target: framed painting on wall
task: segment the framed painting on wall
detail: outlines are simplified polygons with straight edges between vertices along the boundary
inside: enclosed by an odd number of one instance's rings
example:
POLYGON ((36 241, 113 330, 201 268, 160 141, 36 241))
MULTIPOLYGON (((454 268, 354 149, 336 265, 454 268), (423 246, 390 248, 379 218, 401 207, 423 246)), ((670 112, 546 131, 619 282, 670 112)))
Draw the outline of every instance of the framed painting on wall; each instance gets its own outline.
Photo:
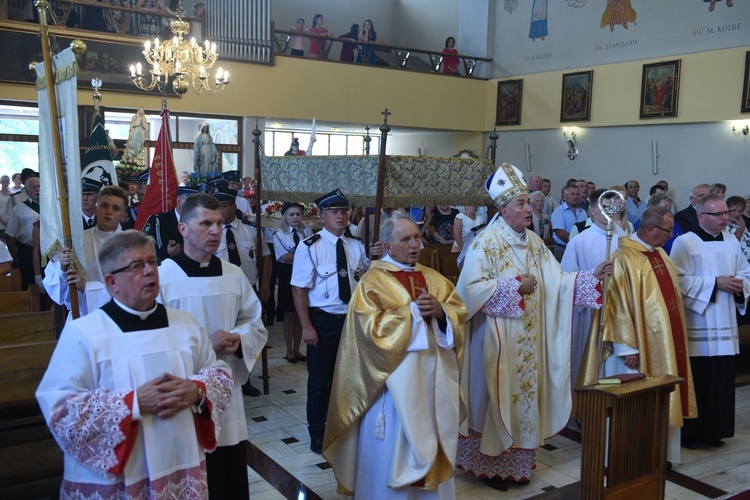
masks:
POLYGON ((746 52, 746 56, 744 72, 744 79, 741 111, 742 113, 750 112, 750 52, 746 52))
POLYGON ((496 125, 520 125, 521 121, 521 111, 523 84, 523 79, 511 80, 498 82, 497 104, 496 117, 496 125))
POLYGON ((593 70, 588 71, 563 74, 562 85, 561 107, 560 122, 569 122, 590 121, 591 113, 591 103, 593 76, 593 70))
POLYGON ((680 60, 674 60, 643 65, 642 83, 640 107, 640 119, 652 118, 677 117, 680 76, 680 60))

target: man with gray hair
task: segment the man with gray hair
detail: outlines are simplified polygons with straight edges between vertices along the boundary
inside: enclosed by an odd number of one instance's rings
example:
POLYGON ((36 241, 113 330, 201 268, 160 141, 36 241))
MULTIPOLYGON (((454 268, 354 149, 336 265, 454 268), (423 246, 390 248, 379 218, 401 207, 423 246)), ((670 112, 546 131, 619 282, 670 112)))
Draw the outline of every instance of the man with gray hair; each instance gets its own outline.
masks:
MULTIPOLYGON (((672 375, 685 379, 669 397, 667 462, 677 463, 681 462, 680 445, 680 429, 683 425, 683 419, 697 417, 696 401, 687 349, 688 337, 677 273, 672 262, 661 248, 672 234, 673 216, 667 207, 655 206, 648 209, 641 218, 638 233, 619 238, 619 245, 612 257, 614 272, 608 283, 608 298, 602 335, 606 349, 602 366, 596 367, 599 335, 590 336, 582 368, 581 385, 595 384, 603 371, 604 376, 641 372, 651 376, 672 375)), ((599 318, 596 314, 593 323, 599 324, 599 318)))
POLYGON ((675 221, 680 227, 684 233, 692 231, 699 228, 699 223, 696 210, 696 205, 700 199, 710 193, 709 185, 704 183, 696 186, 691 190, 690 199, 690 205, 684 209, 675 214, 675 221))
POLYGON ((521 171, 505 162, 486 182, 486 187, 501 216, 476 237, 467 254, 456 288, 471 317, 468 344, 464 354, 462 389, 467 402, 467 418, 460 423, 457 461, 458 467, 486 480, 490 487, 502 490, 507 489, 507 481, 528 482, 536 462, 536 449, 567 425, 572 410, 570 361, 571 353, 571 325, 574 306, 601 307, 600 279, 611 272, 611 264, 606 260, 591 270, 565 274, 555 258, 536 234, 528 230, 532 212, 527 189, 521 171))
POLYGON ((159 292, 159 278, 153 240, 135 230, 116 233, 102 245, 98 255, 100 268, 112 299, 102 307, 81 318, 67 323, 36 394, 37 399, 52 433, 65 455, 64 474, 60 497, 75 498, 84 492, 92 498, 166 498, 178 491, 183 498, 208 499, 205 453, 214 449, 218 438, 220 416, 229 403, 233 383, 228 365, 216 359, 211 343, 202 328, 188 312, 164 307, 155 300, 159 292))
POLYGON ((407 213, 394 212, 382 226, 380 235, 386 255, 373 263, 356 287, 350 301, 338 351, 322 454, 331 463, 339 484, 339 493, 377 498, 417 495, 424 490, 440 498, 455 498, 454 474, 459 416, 459 370, 463 347, 463 326, 467 318, 467 313, 452 283, 435 271, 417 264, 421 241, 418 227, 407 213))

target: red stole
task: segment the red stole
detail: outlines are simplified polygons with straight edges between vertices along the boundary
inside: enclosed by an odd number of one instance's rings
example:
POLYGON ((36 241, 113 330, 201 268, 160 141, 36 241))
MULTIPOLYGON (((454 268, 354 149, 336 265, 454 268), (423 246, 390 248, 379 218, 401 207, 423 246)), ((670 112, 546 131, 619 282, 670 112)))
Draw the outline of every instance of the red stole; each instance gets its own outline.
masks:
POLYGON ((687 370, 687 351, 685 341, 685 333, 684 324, 680 315, 680 304, 676 297, 673 280, 658 250, 643 252, 648 259, 654 272, 668 312, 674 346, 678 369, 678 375, 686 380, 679 387, 681 399, 681 404, 683 415, 688 415, 688 390, 687 383, 688 379, 687 370))
POLYGON ((397 271, 391 271, 387 271, 392 274, 405 288, 410 294, 413 300, 416 300, 422 293, 423 289, 427 288, 426 281, 422 272, 420 271, 407 271, 403 270, 397 271))

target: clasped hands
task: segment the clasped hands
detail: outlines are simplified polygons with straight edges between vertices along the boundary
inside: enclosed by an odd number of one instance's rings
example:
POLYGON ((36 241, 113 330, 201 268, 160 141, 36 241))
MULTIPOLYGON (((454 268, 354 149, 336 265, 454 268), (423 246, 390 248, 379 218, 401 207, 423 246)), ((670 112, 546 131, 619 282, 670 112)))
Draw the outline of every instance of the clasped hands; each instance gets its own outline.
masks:
POLYGON ((423 287, 421 294, 417 298, 415 302, 423 319, 428 320, 434 317, 436 320, 441 321, 446 317, 442 306, 439 301, 424 288, 423 287))
POLYGON ((189 380, 180 378, 168 373, 164 374, 144 384, 137 389, 138 404, 141 414, 152 414, 164 419, 173 417, 183 410, 191 406, 200 404, 201 392, 197 384, 189 380))
POLYGON ((744 288, 744 281, 740 278, 736 278, 732 275, 728 276, 718 276, 716 279, 716 285, 719 290, 726 291, 733 294, 743 292, 744 288))
POLYGON ((227 331, 222 329, 218 329, 209 335, 214 351, 218 353, 231 354, 235 353, 238 349, 240 345, 240 337, 227 331))

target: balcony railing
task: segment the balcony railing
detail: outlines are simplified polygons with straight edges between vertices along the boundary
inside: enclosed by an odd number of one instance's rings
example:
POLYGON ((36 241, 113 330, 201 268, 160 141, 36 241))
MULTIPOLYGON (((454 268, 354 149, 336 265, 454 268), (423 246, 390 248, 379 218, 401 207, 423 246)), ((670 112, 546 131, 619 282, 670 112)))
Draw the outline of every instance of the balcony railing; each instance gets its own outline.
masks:
MULTIPOLYGON (((378 43, 364 42, 343 38, 332 38, 326 36, 287 30, 274 30, 274 46, 276 54, 287 54, 291 40, 293 36, 303 37, 309 39, 309 43, 317 45, 319 55, 321 60, 339 60, 330 57, 331 51, 334 44, 349 44, 354 45, 358 58, 359 64, 371 64, 415 71, 439 73, 442 69, 445 56, 447 55, 442 52, 378 43)), ((460 59, 464 71, 462 75, 472 77, 479 62, 491 62, 492 58, 486 58, 461 54, 451 54, 447 56, 460 59)))
MULTIPOLYGON (((194 13, 185 13, 184 19, 190 23, 191 31, 187 38, 194 37, 200 42, 206 39, 217 44, 217 50, 222 59, 267 64, 272 64, 272 28, 270 18, 270 0, 210 2, 207 10, 199 9, 194 13)), ((163 39, 173 37, 168 23, 176 19, 176 12, 159 8, 150 8, 137 7, 139 0, 109 0, 105 2, 93 2, 81 0, 55 0, 51 5, 48 16, 48 23, 53 26, 107 33, 129 38, 152 39, 156 37, 163 39)), ((10 0, 9 11, 9 20, 26 21, 24 10, 26 0, 10 0)))

